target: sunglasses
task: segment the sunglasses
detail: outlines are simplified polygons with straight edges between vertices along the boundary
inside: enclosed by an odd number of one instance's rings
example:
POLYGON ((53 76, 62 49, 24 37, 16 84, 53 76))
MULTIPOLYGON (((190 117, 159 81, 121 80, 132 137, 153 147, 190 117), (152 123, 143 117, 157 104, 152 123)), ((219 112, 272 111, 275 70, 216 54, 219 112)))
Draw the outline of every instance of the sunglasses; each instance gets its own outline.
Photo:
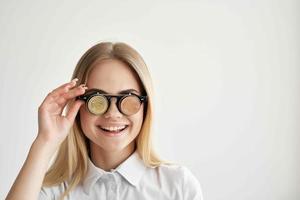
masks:
POLYGON ((80 96, 76 97, 76 99, 79 99, 85 101, 86 105, 87 108, 89 112, 95 115, 102 115, 107 112, 108 108, 109 108, 111 103, 111 99, 114 97, 117 99, 116 104, 119 111, 120 112, 125 115, 128 116, 135 114, 138 112, 143 102, 146 102, 147 98, 147 96, 141 96, 131 92, 125 94, 115 95, 105 94, 101 91, 99 90, 93 89, 80 96))

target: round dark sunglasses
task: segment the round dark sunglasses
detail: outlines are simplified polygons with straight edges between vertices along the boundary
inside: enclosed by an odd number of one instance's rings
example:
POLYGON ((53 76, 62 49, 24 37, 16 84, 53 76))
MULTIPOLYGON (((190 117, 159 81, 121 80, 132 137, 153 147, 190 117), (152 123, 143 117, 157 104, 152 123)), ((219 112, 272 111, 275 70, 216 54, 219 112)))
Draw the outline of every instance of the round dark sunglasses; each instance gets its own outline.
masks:
POLYGON ((101 115, 105 113, 107 113, 106 112, 110 106, 111 100, 111 98, 115 97, 117 99, 116 104, 119 111, 120 112, 125 115, 128 116, 132 115, 138 112, 143 102, 147 101, 147 96, 141 96, 131 92, 125 94, 115 95, 105 94, 99 91, 95 90, 91 91, 88 91, 84 94, 76 98, 82 100, 86 102, 86 106, 89 112, 95 115, 101 115))

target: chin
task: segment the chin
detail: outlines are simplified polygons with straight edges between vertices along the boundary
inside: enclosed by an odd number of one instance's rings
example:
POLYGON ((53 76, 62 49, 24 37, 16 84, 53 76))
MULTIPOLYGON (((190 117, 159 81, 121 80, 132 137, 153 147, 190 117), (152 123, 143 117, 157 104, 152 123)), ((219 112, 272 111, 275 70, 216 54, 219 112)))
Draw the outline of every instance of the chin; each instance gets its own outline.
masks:
POLYGON ((127 144, 129 143, 121 143, 123 144, 116 142, 108 142, 110 143, 100 144, 94 143, 99 147, 97 148, 101 148, 103 151, 110 152, 118 152, 126 150, 131 144, 132 143, 127 144))

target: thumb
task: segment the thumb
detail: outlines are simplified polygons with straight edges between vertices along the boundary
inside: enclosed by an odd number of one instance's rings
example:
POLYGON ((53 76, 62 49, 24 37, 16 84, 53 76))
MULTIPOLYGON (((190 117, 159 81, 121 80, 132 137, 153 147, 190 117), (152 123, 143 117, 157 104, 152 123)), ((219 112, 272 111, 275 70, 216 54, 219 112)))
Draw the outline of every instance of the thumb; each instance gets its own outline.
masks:
POLYGON ((66 118, 71 122, 73 122, 74 121, 79 109, 84 103, 84 101, 78 100, 76 100, 76 101, 72 103, 68 112, 67 113, 66 118))

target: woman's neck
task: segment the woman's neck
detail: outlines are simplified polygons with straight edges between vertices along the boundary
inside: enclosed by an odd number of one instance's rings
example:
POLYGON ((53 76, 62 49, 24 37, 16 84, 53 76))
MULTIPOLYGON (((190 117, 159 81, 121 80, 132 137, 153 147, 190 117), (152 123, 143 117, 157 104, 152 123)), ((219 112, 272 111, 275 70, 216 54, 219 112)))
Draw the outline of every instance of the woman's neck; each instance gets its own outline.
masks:
POLYGON ((114 169, 118 166, 130 156, 135 150, 135 143, 133 140, 133 142, 123 149, 119 151, 106 151, 97 145, 92 142, 90 142, 90 150, 91 160, 94 164, 96 166, 106 171, 111 171, 109 170, 114 169))

